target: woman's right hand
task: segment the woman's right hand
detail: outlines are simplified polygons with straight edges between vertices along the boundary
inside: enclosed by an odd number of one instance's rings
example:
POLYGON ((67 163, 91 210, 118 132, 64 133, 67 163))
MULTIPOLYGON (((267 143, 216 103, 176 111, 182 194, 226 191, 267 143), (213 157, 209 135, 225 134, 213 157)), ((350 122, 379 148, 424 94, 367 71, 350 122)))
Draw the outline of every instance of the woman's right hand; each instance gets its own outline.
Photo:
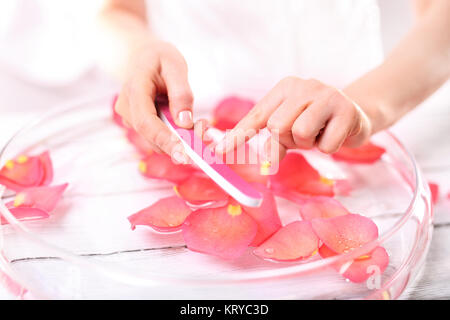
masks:
POLYGON ((179 140, 161 120, 157 115, 154 103, 157 94, 167 94, 171 113, 176 124, 180 127, 190 129, 193 125, 192 107, 193 103, 193 96, 188 82, 187 65, 181 53, 171 44, 158 40, 151 40, 134 52, 127 68, 125 81, 116 103, 115 110, 129 127, 133 128, 146 139, 155 151, 166 153, 179 163, 187 163, 188 159, 179 140))

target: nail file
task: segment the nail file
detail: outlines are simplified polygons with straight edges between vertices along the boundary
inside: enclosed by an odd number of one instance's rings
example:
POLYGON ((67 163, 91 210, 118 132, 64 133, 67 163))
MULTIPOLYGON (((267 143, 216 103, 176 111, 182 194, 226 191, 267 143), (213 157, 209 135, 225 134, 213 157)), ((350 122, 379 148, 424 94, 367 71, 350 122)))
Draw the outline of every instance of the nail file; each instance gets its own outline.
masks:
POLYGON ((242 204, 249 207, 258 207, 261 205, 263 198, 261 193, 253 188, 250 184, 245 181, 225 164, 214 161, 206 161, 203 155, 212 155, 211 159, 215 159, 214 151, 210 149, 203 142, 200 137, 195 136, 193 129, 186 129, 178 127, 174 122, 169 109, 167 98, 161 98, 157 97, 156 104, 159 116, 162 120, 180 139, 185 149, 185 152, 192 160, 202 170, 226 192, 237 201, 242 204))

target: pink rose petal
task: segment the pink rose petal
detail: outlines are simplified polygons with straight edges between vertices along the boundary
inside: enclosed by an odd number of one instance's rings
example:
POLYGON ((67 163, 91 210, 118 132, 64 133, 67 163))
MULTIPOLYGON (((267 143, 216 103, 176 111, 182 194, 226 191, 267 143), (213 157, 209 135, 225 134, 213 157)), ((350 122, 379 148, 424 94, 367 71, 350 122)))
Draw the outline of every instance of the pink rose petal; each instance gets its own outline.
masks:
POLYGON ((298 202, 300 205, 300 214, 303 220, 310 220, 318 218, 330 218, 344 215, 349 214, 348 210, 338 201, 335 199, 328 197, 318 196, 320 197, 314 197, 299 199, 298 202))
POLYGON ((275 199, 271 191, 262 185, 254 183, 253 186, 256 190, 260 191, 263 196, 263 201, 260 207, 255 208, 251 207, 244 207, 244 211, 252 217, 258 225, 257 233, 253 241, 250 245, 253 246, 257 246, 259 245, 273 234, 282 227, 281 221, 279 216, 275 199))
POLYGON ((201 209, 194 212, 187 217, 182 227, 184 239, 188 248, 191 250, 216 256, 226 259, 234 259, 242 255, 253 240, 257 231, 257 223, 248 215, 243 212, 240 206, 228 205, 228 206, 217 208, 201 209))
POLYGON ((4 167, 0 171, 0 183, 12 190, 19 191, 26 188, 44 185, 48 185, 52 181, 53 173, 52 163, 48 152, 44 152, 37 156, 29 156, 23 155, 19 156, 15 159, 7 161, 4 167))
POLYGON ((176 183, 179 183, 185 180, 193 174, 197 170, 189 165, 179 164, 175 164, 169 156, 165 154, 159 154, 155 152, 151 152, 148 156, 141 160, 139 167, 139 172, 146 177, 154 179, 161 179, 176 183))
POLYGON ((338 152, 332 154, 332 156, 335 160, 351 162, 352 163, 373 163, 381 158, 381 156, 385 153, 385 149, 374 144, 370 142, 358 148, 341 147, 338 152))
MULTIPOLYGON (((381 275, 385 270, 389 263, 389 256, 386 251, 383 247, 376 247, 373 251, 354 260, 351 264, 345 263, 340 263, 335 265, 334 268, 338 271, 342 272, 343 276, 353 282, 358 283, 366 281, 372 274, 377 273, 381 275)), ((337 254, 325 245, 322 245, 319 250, 320 257, 327 258, 337 254)))
POLYGON ((222 189, 212 180, 208 177, 200 174, 192 175, 181 183, 176 186, 175 189, 178 195, 185 200, 193 204, 197 204, 205 202, 214 201, 223 201, 229 198, 228 194, 222 189))
POLYGON ((68 185, 67 183, 55 186, 46 186, 36 187, 25 189, 16 194, 15 200, 6 204, 9 207, 31 207, 40 209, 44 211, 49 212, 53 211, 63 194, 68 185))
POLYGON ((431 183, 428 183, 432 197, 432 203, 435 204, 438 202, 439 198, 439 186, 435 183, 429 182, 431 183))
POLYGON ((293 152, 287 154, 285 158, 281 161, 278 172, 270 178, 271 188, 280 195, 284 192, 294 191, 295 192, 306 195, 317 195, 332 196, 334 195, 333 188, 333 181, 321 177, 318 171, 312 167, 302 155, 298 153, 291 153, 293 152))
POLYGON ((292 261, 304 259, 312 256, 317 252, 319 244, 319 239, 314 232, 309 221, 296 221, 287 225, 279 230, 266 241, 254 250, 254 254, 262 258, 279 261, 292 261))
POLYGON ((53 178, 53 165, 48 151, 44 152, 38 156, 41 162, 43 169, 43 177, 39 185, 40 186, 46 186, 50 184, 52 182, 53 178))
MULTIPOLYGON (((49 217, 49 214, 41 209, 28 207, 11 207, 9 209, 11 213, 17 220, 22 221, 31 221, 45 219, 49 217)), ((1 223, 2 225, 9 224, 9 222, 2 216, 0 217, 1 223)))
POLYGON ((250 100, 244 99, 237 97, 228 97, 223 100, 215 107, 213 115, 214 117, 214 126, 219 129, 222 130, 232 129, 254 106, 254 102, 250 100))
POLYGON ((345 253, 361 246, 373 240, 377 239, 378 235, 378 229, 375 223, 369 218, 356 214, 348 214, 342 216, 326 219, 315 219, 311 221, 313 229, 322 242, 332 250, 337 253, 345 253))
POLYGON ((266 185, 269 179, 269 168, 265 167, 258 154, 246 143, 224 156, 223 161, 234 171, 243 179, 248 182, 254 182, 266 185))
POLYGON ((161 232, 171 232, 179 229, 188 215, 193 211, 186 205, 185 201, 176 196, 166 198, 161 199, 151 205, 128 217, 129 222, 130 221, 132 230, 134 230, 137 225, 144 225, 149 226, 154 229, 161 232))

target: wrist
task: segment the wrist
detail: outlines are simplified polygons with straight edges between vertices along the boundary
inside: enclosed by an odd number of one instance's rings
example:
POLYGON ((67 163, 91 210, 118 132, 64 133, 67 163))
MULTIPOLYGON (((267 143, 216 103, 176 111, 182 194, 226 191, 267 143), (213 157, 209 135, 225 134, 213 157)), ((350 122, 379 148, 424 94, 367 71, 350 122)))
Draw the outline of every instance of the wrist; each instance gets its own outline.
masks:
POLYGON ((386 102, 381 99, 370 94, 368 90, 362 90, 356 85, 351 85, 344 90, 343 90, 346 95, 359 106, 360 109, 365 113, 369 120, 371 125, 371 135, 387 128, 395 122, 395 118, 389 106, 386 102))

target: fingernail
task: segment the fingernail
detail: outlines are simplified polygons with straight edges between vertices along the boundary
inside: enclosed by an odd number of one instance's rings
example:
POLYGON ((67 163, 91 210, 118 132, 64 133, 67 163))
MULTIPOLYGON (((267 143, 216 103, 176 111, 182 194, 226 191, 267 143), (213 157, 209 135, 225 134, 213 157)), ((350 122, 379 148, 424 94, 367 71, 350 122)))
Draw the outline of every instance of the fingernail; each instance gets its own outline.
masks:
POLYGON ((217 144, 215 150, 217 150, 215 151, 219 153, 223 153, 225 152, 226 144, 226 140, 224 139, 222 140, 217 144))
POLYGON ((188 163, 188 159, 186 155, 182 152, 178 151, 175 151, 172 156, 176 163, 181 164, 186 164, 188 163))
POLYGON ((193 122, 192 113, 191 111, 185 110, 186 111, 181 111, 178 115, 179 124, 184 127, 188 127, 192 126, 193 122))
POLYGON ((204 141, 212 141, 214 140, 213 136, 213 132, 212 132, 211 128, 210 128, 206 130, 203 136, 204 141))

